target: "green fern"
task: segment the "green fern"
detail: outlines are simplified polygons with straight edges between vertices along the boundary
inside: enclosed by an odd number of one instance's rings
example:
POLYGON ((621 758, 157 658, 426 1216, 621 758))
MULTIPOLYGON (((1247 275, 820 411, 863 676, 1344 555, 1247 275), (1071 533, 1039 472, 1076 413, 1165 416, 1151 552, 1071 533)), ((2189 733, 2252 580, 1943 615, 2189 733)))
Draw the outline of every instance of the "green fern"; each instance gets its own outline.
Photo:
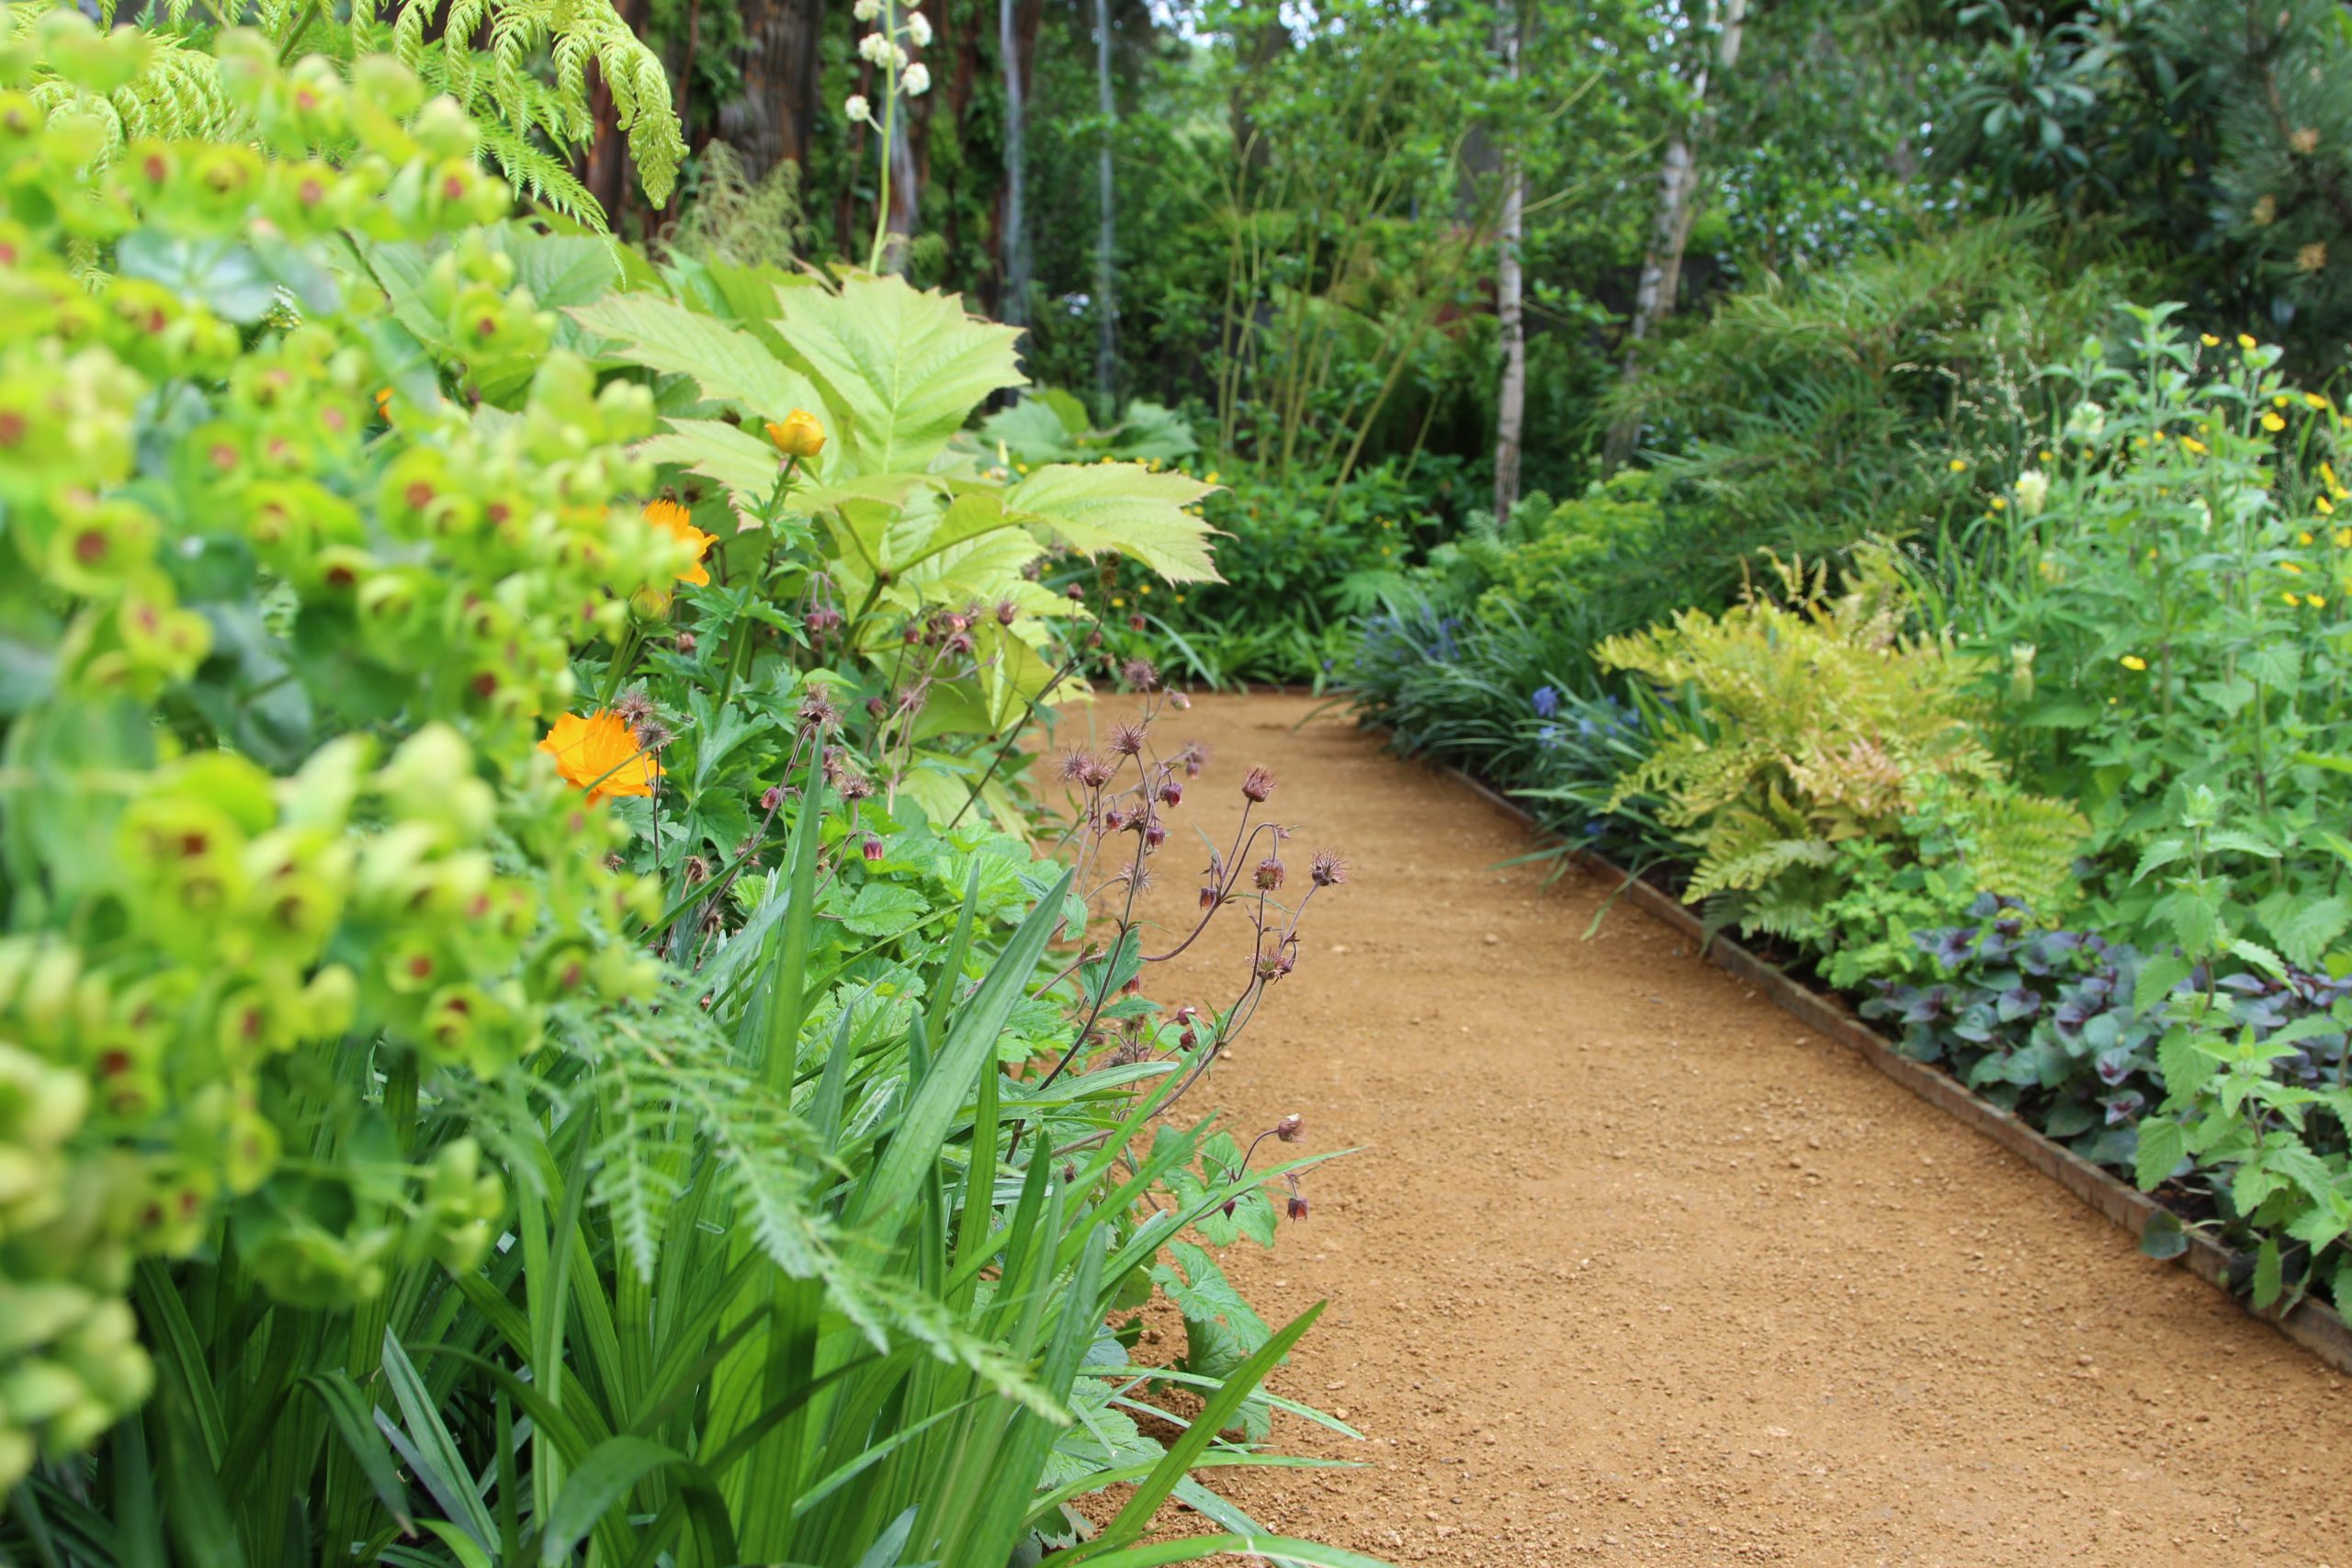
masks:
MULTIPOLYGON (((595 131, 588 108, 588 69, 593 63, 610 96, 616 125, 625 131, 646 195, 656 204, 666 203, 686 152, 672 106, 667 71, 659 56, 638 38, 606 0, 448 0, 439 41, 428 39, 425 32, 443 7, 440 0, 402 0, 390 23, 390 51, 481 118, 503 123, 518 141, 536 130, 561 150, 584 145, 595 131), (552 88, 536 79, 530 67, 543 51, 553 68, 552 88)), ((593 199, 573 181, 562 197, 596 213, 593 199)), ((539 170, 541 189, 562 190, 539 170)))
MULTIPOLYGON (((209 52, 176 30, 154 29, 148 33, 150 47, 144 68, 126 85, 103 97, 84 94, 38 67, 28 93, 45 111, 53 111, 71 102, 96 112, 107 132, 98 162, 109 163, 132 141, 146 139, 240 140, 245 135, 243 118, 221 87, 217 62, 209 52)), ((10 45, 28 43, 41 17, 60 8, 57 0, 21 0, 6 8, 4 27, 10 45)))
POLYGON ((1894 838, 1931 796, 1962 816, 1971 830, 1970 872, 1980 886, 2055 908, 2085 823, 2071 807, 2014 793, 1975 727, 1977 663, 1940 640, 1907 636, 1910 609, 1885 550, 1866 547, 1844 592, 1831 596, 1825 572, 1781 568, 1781 600, 1753 591, 1722 616, 1687 610, 1666 626, 1605 641, 1595 651, 1599 663, 1698 694, 1704 723, 1675 731, 1620 783, 1609 808, 1643 795, 1665 798, 1660 817, 1700 852, 1687 897, 1742 895, 1742 922, 1788 932, 1802 931, 1798 885, 1833 862, 1840 840, 1894 838))

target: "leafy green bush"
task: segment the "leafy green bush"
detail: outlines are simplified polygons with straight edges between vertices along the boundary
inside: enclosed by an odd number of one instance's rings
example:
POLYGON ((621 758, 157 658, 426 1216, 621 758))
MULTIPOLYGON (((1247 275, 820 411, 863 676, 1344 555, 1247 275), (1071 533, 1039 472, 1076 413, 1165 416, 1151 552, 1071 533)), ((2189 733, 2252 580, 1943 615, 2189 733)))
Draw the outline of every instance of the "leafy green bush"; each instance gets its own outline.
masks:
MULTIPOLYGON (((277 41, 232 31, 215 39, 226 100, 258 139, 138 140, 109 165, 93 98, 148 58, 148 39, 58 21, 40 31, 42 97, 6 98, 8 311, 0 324, 0 496, 6 503, 0 849, 10 926, 0 964, 0 1553, 76 1562, 1002 1562, 1045 1542, 1114 1560, 1175 1492, 1227 1528, 1255 1529, 1189 1479, 1195 1463, 1258 1459, 1225 1427, 1264 1428, 1261 1386, 1313 1313, 1189 1375, 1203 1404, 1165 1446, 1135 1425, 1158 1412, 1113 1320, 1144 1303, 1160 1251, 1188 1226, 1213 1243, 1272 1235, 1268 1182, 1295 1186, 1311 1156, 1256 1168, 1205 1118, 1129 1160, 1138 1132, 1193 1088, 1297 958, 1297 914, 1345 868, 1318 855, 1288 899, 1241 869, 1278 851, 1261 824, 1207 882, 1204 917, 1250 921, 1259 957, 1226 1008, 1167 1015, 1138 994, 1148 955, 1131 907, 1097 921, 1065 869, 1030 858, 1031 812, 1001 767, 1026 719, 1074 667, 1069 601, 1031 578, 1051 554, 1125 551, 1181 577, 1208 570, 1197 482, 1126 465, 1046 465, 1018 480, 943 455, 979 395, 1012 378, 1004 333, 894 279, 802 285, 690 259, 662 276, 632 254, 514 224, 472 121, 396 60, 279 64, 277 41), (1135 1488, 1115 1521, 1079 1542, 1070 1501, 1117 1482, 1135 1488), (698 310, 732 286, 791 324, 794 356, 771 353, 769 315, 698 310), (920 349, 938 373, 906 385, 879 367, 920 349)), ((1188 762, 1149 750, 1152 696, 1117 756, 1086 761, 1080 860, 1139 886, 1188 762)), ((1215 1260, 1188 1258, 1188 1290, 1216 1289, 1215 1260)), ((1297 1562, 1339 1557, 1259 1535, 1297 1562)))

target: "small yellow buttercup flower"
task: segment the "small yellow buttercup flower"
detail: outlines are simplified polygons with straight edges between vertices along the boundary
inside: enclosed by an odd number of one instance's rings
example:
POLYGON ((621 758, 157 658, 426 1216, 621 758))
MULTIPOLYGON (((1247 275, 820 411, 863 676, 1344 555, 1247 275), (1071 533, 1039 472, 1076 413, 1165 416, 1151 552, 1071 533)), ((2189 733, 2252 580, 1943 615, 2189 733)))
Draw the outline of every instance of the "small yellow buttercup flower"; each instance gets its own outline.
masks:
POLYGON ((2332 514, 2334 511, 2334 505, 2327 496, 2322 495, 2314 498, 2314 509, 2323 515, 2332 514))
POLYGON ((2211 347, 2219 346, 2222 340, 2216 335, 2209 333, 2200 334, 2200 341, 2204 346, 2211 347))
POLYGON ((2267 432, 2274 434, 2283 431, 2286 427, 2284 420, 2276 413, 2266 413, 2261 420, 2261 426, 2267 432))
POLYGON ((2301 602, 2299 597, 2294 592, 2285 592, 2281 593, 2282 601, 2290 607, 2298 607, 2301 602))
POLYGON ((2054 454, 2049 450, 2045 449, 2039 452, 2038 457, 2039 460, 2044 463, 2050 463, 2055 460, 2054 454))
POLYGON ((1997 513, 2006 510, 2007 502, 2003 497, 1995 496, 1988 503, 1991 510, 1997 513))
POLYGON ((773 445, 785 455, 806 461, 812 460, 821 453, 827 442, 827 434, 820 421, 807 410, 792 410, 781 422, 766 422, 765 430, 773 445))
POLYGON ((2311 607, 2316 609, 2324 608, 2326 602, 2324 596, 2317 594, 2306 594, 2305 599, 2306 604, 2311 607))
POLYGON ((1955 457, 1950 460, 1948 464, 1949 472, 1956 473, 1965 472, 1969 465, 1965 460, 1955 457))
POLYGON ((2281 562, 2282 570, 2292 575, 2301 575, 2303 569, 2300 564, 2292 561, 2281 562))
POLYGON ((2308 407, 2314 410, 2324 411, 2330 406, 2327 399, 2321 394, 2314 392, 2305 392, 2302 398, 2308 407))
POLYGON ((2121 657, 2120 662, 2126 669, 2135 671, 2143 671, 2148 668, 2147 661, 2140 656, 2128 654, 2121 657))
POLYGON ((2284 393, 2274 394, 2272 400, 2275 407, 2283 409, 2289 406, 2291 400, 2284 393))
POLYGON ((2352 549, 2352 527, 2338 527, 2334 536, 2334 542, 2338 549, 2352 549))
POLYGON ((2241 333, 2237 337, 2236 341, 2239 347, 2244 351, 2252 352, 2258 346, 2256 340, 2249 334, 2241 333))
POLYGON ((2314 536, 2308 530, 2299 531, 2297 537, 2300 545, 2307 547, 2314 544, 2314 536))
POLYGON ((2194 437, 2183 436, 2180 442, 2183 448, 2198 456, 2207 455, 2209 449, 2204 444, 2194 437))

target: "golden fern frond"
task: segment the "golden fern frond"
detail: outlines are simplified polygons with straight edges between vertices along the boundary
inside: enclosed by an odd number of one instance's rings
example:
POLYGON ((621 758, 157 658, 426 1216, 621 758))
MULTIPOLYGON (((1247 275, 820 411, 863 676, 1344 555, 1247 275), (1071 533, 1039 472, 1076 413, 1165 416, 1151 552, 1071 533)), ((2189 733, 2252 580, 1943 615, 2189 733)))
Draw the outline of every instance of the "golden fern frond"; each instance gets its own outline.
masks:
POLYGON ((2079 812, 2064 802, 2032 795, 1999 794, 1987 796, 1974 806, 1968 862, 1972 878, 1978 889, 2018 897, 2035 910, 2061 910, 2076 896, 2072 861, 2088 835, 2088 825, 2079 812))

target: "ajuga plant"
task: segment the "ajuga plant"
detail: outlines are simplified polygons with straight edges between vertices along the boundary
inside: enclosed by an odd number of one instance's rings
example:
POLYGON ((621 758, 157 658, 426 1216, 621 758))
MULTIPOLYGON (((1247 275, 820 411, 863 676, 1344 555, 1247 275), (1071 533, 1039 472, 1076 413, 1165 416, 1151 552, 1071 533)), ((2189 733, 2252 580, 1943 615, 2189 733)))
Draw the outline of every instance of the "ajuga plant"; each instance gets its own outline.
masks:
MULTIPOLYGON (((601 227, 605 214, 569 165, 592 137, 589 71, 604 85, 643 187, 656 204, 666 201, 685 154, 664 65, 605 0, 404 0, 395 6, 336 7, 315 0, 262 0, 236 15, 268 41, 281 65, 315 53, 347 64, 366 55, 391 54, 417 73, 431 94, 446 94, 473 119, 478 154, 516 189, 571 218, 601 227)), ((125 10, 117 0, 101 0, 100 22, 138 19, 145 42, 113 51, 109 74, 81 90, 60 75, 69 58, 95 47, 81 13, 54 0, 16 0, 0 29, 30 67, 35 99, 52 106, 69 96, 103 128, 96 156, 111 159, 138 138, 209 137, 233 141, 254 130, 214 54, 220 14, 187 0, 163 0, 125 10)), ((345 141, 321 149, 340 157, 353 149, 345 141)))
POLYGON ((1848 581, 1833 594, 1826 570, 1781 565, 1779 599, 1751 585, 1740 603, 1719 615, 1686 610, 1664 626, 1603 642, 1595 652, 1600 665, 1638 675, 1668 694, 1690 688, 1697 702, 1618 785, 1617 803, 1652 793, 1664 798, 1663 821, 1681 831, 1699 854, 1686 895, 1692 901, 1725 894, 1742 922, 1771 930, 1823 895, 1809 884, 1833 864, 1841 840, 1894 838, 1933 795, 1973 823, 1969 877, 1976 887, 2060 908, 2073 850, 2086 829, 2071 807, 2016 792, 1976 728, 1969 690, 1973 661, 1941 640, 1906 632, 1909 609, 1883 550, 1864 549, 1848 581))

